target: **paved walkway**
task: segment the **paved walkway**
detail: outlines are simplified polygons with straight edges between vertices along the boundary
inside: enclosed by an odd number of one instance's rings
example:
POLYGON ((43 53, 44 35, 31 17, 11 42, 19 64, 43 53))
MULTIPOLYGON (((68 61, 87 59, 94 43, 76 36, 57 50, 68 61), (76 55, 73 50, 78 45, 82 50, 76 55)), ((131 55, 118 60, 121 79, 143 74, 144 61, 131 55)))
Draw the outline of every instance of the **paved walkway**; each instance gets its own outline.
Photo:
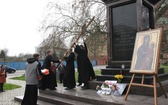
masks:
MULTIPOLYGON (((15 80, 10 79, 8 78, 16 77, 14 74, 7 74, 8 77, 7 78, 7 83, 9 83, 19 85, 23 87, 12 90, 8 90, 4 92, 0 93, 0 105, 20 105, 20 103, 19 103, 15 101, 14 102, 14 97, 17 96, 25 94, 24 93, 25 85, 25 81, 15 80)), ((24 72, 22 71, 16 71, 19 72, 17 76, 20 76, 24 74, 24 72)))
MULTIPOLYGON (((9 83, 19 85, 23 87, 12 90, 8 90, 4 92, 0 93, 0 105, 20 105, 20 103, 19 103, 15 101, 14 102, 14 97, 17 96, 18 96, 24 95, 25 85, 25 81, 15 80, 10 79, 10 78, 15 77, 17 77, 23 75, 25 73, 24 70, 17 70, 16 72, 18 73, 11 74, 7 74, 7 83, 9 83)), ((105 67, 104 65, 100 66, 102 65, 98 66, 93 67, 96 68, 97 70, 101 70, 100 69, 105 67)))
MULTIPOLYGON (((22 70, 19 71, 18 70, 16 76, 14 72, 14 74, 8 74, 7 81, 7 83, 17 84, 18 85, 23 86, 20 88, 12 90, 8 90, 2 93, 0 93, 0 105, 20 105, 20 103, 19 103, 15 101, 14 102, 14 97, 17 96, 19 96, 24 95, 25 83, 25 81, 14 80, 10 79, 9 78, 23 75, 24 73, 24 71, 22 70)), ((153 105, 153 102, 154 98, 152 97, 147 96, 135 95, 129 95, 128 98, 127 103, 126 101, 125 105, 134 105, 136 102, 136 105, 141 105, 144 103, 148 103, 147 105, 153 105)), ((168 101, 168 98, 166 98, 163 96, 159 97, 158 98, 158 105, 167 105, 168 101)), ((93 68, 100 69, 106 67, 104 66, 97 66, 93 68)), ((124 96, 121 96, 120 98, 119 96, 117 100, 121 100, 119 99, 124 98, 124 96)), ((168 96, 168 93, 167 94, 168 96)), ((147 104, 144 104, 145 105, 147 104)))

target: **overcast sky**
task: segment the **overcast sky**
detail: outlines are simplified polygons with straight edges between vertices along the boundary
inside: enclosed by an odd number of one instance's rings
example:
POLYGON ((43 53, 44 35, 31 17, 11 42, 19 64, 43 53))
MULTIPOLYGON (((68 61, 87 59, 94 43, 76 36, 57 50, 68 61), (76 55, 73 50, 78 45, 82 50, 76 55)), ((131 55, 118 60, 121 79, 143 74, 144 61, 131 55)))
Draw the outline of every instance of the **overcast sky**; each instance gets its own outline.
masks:
MULTIPOLYGON (((43 18, 43 10, 45 10, 46 6, 50 0, 0 0, 0 49, 4 49, 4 48, 8 49, 8 55, 13 56, 17 55, 21 53, 34 53, 35 51, 35 47, 39 45, 42 40, 43 39, 41 34, 38 31, 38 27, 40 26, 40 22, 43 18)), ((63 0, 65 1, 67 0, 63 0)))

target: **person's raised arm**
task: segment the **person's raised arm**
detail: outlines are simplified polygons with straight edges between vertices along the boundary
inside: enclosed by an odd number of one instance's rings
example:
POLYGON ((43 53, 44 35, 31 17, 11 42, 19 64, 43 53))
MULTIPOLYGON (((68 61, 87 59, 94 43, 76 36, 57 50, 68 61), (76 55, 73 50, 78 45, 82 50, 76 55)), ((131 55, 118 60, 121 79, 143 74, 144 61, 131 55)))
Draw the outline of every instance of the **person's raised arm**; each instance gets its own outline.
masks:
POLYGON ((87 55, 88 53, 88 51, 86 43, 84 41, 84 45, 87 55))

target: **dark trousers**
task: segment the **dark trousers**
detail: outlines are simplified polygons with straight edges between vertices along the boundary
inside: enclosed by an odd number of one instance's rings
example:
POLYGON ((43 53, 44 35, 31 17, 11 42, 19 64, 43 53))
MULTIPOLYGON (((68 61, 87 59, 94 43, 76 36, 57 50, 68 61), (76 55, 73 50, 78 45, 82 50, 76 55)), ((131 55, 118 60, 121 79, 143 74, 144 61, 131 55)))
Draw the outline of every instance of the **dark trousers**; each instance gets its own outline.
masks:
POLYGON ((60 77, 60 83, 62 83, 64 78, 64 73, 60 73, 59 79, 60 77))
POLYGON ((0 92, 3 91, 3 87, 4 83, 0 83, 0 92))
POLYGON ((81 73, 78 72, 78 82, 81 86, 82 83, 82 80, 81 73))
POLYGON ((44 90, 48 89, 47 88, 51 90, 55 90, 55 87, 57 87, 56 74, 52 72, 49 73, 51 74, 45 75, 43 76, 41 89, 44 90))
POLYGON ((37 105, 38 91, 38 86, 36 85, 26 85, 24 96, 22 101, 21 105, 37 105))

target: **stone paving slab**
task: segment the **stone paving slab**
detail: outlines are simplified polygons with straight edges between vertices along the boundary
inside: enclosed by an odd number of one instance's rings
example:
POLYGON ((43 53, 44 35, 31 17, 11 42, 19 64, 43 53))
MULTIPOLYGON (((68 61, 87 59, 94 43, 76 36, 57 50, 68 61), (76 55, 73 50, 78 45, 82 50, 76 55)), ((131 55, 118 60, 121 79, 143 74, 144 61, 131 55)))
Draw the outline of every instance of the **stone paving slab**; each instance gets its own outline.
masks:
MULTIPOLYGON (((54 104, 53 104, 39 100, 37 101, 37 105, 56 105, 54 104)), ((19 104, 20 105, 21 102, 23 98, 23 96, 15 96, 15 99, 19 104)))
MULTIPOLYGON (((14 102, 14 97, 17 96, 22 96, 24 95, 25 85, 25 81, 13 80, 12 80, 8 78, 15 77, 13 74, 8 74, 7 83, 10 83, 22 86, 23 87, 12 90, 8 90, 4 92, 0 93, 0 105, 20 105, 20 103, 15 101, 14 102)), ((126 102, 122 103, 125 105, 154 105, 154 97, 149 96, 135 95, 129 94, 126 102)), ((111 100, 112 101, 117 100, 121 101, 120 100, 124 101, 124 96, 126 95, 118 96, 118 97, 111 95, 112 96, 103 95, 99 95, 100 100, 101 98, 109 101, 111 100)), ((157 98, 158 100, 158 105, 168 105, 168 98, 165 98, 163 95, 157 98)), ((22 72, 18 71, 20 73, 16 76, 20 76, 24 74, 23 70, 22 72)), ((91 90, 85 90, 86 94, 89 94, 91 90)), ((62 88, 62 84, 58 84, 58 87, 56 88, 62 88)), ((80 95, 80 93, 78 92, 74 93, 77 95, 80 95)), ((168 96, 168 93, 167 94, 168 96)))
MULTIPOLYGON (((68 91, 63 89, 62 85, 59 84, 57 90, 55 91, 45 90, 47 91, 41 91, 41 93, 45 94, 45 93, 53 95, 53 97, 56 96, 61 96, 56 94, 70 95, 68 97, 70 96, 75 97, 73 96, 78 97, 89 98, 89 99, 105 101, 105 102, 109 102, 118 104, 127 105, 154 105, 154 97, 152 96, 137 95, 129 94, 126 101, 124 101, 125 97, 125 94, 120 96, 109 95, 99 94, 96 93, 96 90, 90 90, 92 89, 86 90, 81 90, 80 86, 75 89, 69 90, 68 91)), ((167 105, 168 101, 168 98, 164 98, 166 97, 162 95, 163 96, 161 96, 157 98, 158 100, 158 105, 167 105)), ((167 95, 168 97, 168 92, 167 95)), ((73 99, 75 99, 74 97, 73 99)), ((66 96, 65 97, 66 99, 66 96)))
POLYGON ((24 72, 22 71, 15 71, 19 73, 15 74, 10 73, 12 74, 7 74, 7 78, 6 82, 9 83, 19 85, 23 87, 12 90, 7 90, 4 92, 0 93, 0 105, 20 105, 20 103, 15 101, 14 102, 14 97, 20 95, 24 95, 25 85, 25 81, 15 80, 10 79, 10 78, 15 77, 17 77, 14 75, 20 76, 24 74, 24 72))

